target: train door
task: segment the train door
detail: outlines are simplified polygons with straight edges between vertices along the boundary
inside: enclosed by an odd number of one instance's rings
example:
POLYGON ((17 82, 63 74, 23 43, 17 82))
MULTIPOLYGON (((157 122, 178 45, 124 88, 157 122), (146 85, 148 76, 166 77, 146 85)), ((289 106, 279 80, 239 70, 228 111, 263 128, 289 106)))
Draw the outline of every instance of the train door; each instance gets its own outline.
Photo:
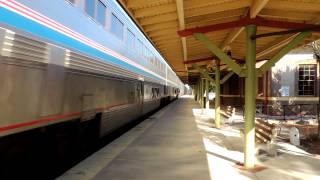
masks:
POLYGON ((137 83, 137 87, 138 101, 140 112, 141 115, 142 113, 143 108, 144 92, 144 86, 143 81, 141 81, 137 83))

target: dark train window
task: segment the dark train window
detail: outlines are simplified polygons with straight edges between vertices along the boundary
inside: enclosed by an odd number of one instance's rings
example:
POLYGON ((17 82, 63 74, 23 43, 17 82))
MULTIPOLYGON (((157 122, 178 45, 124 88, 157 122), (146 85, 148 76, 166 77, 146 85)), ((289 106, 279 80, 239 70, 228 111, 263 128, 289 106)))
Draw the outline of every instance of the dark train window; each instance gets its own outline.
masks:
POLYGON ((106 12, 106 6, 100 1, 98 1, 97 8, 97 18, 96 16, 97 21, 103 25, 104 26, 105 26, 106 12))
POLYGON ((299 67, 298 74, 299 72, 298 81, 298 94, 301 95, 315 95, 315 90, 316 72, 316 66, 314 65, 299 65, 299 67))
POLYGON ((142 41, 138 39, 137 48, 138 53, 141 55, 143 55, 143 45, 142 41))
POLYGON ((128 28, 127 35, 127 46, 133 50, 135 46, 135 36, 128 28))
POLYGON ((94 18, 95 10, 95 0, 86 0, 85 3, 85 10, 87 14, 94 18))
POLYGON ((111 20, 111 33, 112 33, 121 40, 123 39, 124 24, 113 14, 112 13, 111 20))

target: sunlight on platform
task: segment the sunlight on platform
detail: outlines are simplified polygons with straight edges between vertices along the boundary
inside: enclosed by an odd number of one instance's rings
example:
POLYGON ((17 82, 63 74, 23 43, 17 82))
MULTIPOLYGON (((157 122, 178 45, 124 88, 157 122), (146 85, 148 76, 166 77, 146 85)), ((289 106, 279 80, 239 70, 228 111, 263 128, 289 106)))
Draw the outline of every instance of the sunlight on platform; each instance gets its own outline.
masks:
POLYGON ((312 180, 319 179, 320 175, 317 169, 320 164, 319 157, 306 152, 300 148, 285 142, 277 142, 276 147, 277 145, 278 156, 274 157, 268 156, 267 154, 263 154, 256 157, 256 164, 262 169, 255 172, 245 171, 237 165, 243 163, 244 156, 243 151, 243 140, 240 134, 239 128, 242 124, 232 125, 224 124, 221 129, 214 128, 214 109, 207 110, 203 109, 192 109, 194 119, 201 134, 206 153, 207 161, 211 179, 279 179, 280 176, 283 179, 310 179, 312 180))

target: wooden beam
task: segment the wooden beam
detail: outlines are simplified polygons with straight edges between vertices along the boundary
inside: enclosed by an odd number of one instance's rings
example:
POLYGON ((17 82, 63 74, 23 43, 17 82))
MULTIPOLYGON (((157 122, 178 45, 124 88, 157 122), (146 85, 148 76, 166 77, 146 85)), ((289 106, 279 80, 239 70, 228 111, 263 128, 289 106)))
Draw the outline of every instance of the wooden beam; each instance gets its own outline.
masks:
POLYGON ((172 20, 177 20, 178 18, 176 13, 167 13, 169 14, 165 14, 157 16, 156 16, 140 19, 140 24, 143 26, 153 24, 157 24, 165 22, 174 21, 172 20))
POLYGON ((150 1, 140 0, 128 0, 127 3, 127 7, 130 8, 134 8, 132 9, 143 7, 153 6, 158 4, 161 3, 165 3, 168 1, 166 0, 154 0, 150 1))
POLYGON ((245 28, 243 27, 239 27, 241 28, 235 28, 229 32, 229 33, 226 39, 225 39, 220 47, 221 47, 224 52, 228 46, 242 33, 245 28))
POLYGON ((162 40, 153 42, 158 46, 159 45, 164 45, 174 43, 175 44, 180 42, 180 39, 172 39, 170 40, 162 40))
MULTIPOLYGON (((239 27, 241 28, 235 28, 228 33, 228 35, 220 46, 220 48, 224 51, 226 51, 229 45, 242 33, 245 28, 243 27, 239 27)), ((247 16, 248 12, 247 8, 245 12, 244 11, 244 16, 240 17, 242 18, 247 16)))
POLYGON ((176 21, 169 21, 167 22, 159 23, 155 24, 151 24, 147 25, 144 26, 145 32, 155 31, 156 30, 163 29, 167 29, 172 28, 170 29, 175 29, 179 26, 178 25, 176 21))
POLYGON ((278 61, 285 55, 290 51, 293 49, 307 37, 311 35, 311 32, 302 32, 298 35, 289 43, 282 49, 273 57, 261 66, 259 69, 258 75, 260 76, 266 71, 272 67, 278 61))
POLYGON ((256 0, 252 1, 252 4, 250 10, 250 18, 255 18, 258 14, 264 7, 268 2, 270 0, 256 0))
POLYGON ((280 36, 288 34, 293 34, 302 32, 311 31, 319 31, 320 29, 320 25, 318 25, 313 28, 309 28, 297 29, 282 31, 272 32, 259 34, 253 37, 251 37, 255 39, 262 38, 273 36, 280 36))
POLYGON ((152 37, 158 36, 172 34, 173 36, 176 32, 176 30, 174 29, 164 29, 162 30, 152 31, 148 32, 148 36, 149 34, 151 38, 152 37))
POLYGON ((298 33, 295 33, 297 34, 288 37, 284 39, 279 40, 275 40, 278 42, 272 42, 273 45, 267 45, 267 47, 258 53, 257 53, 256 57, 257 59, 262 57, 282 47, 291 41, 294 37, 298 35, 298 33))
POLYGON ((320 7, 320 3, 313 2, 295 1, 294 2, 285 0, 274 0, 276 1, 271 1, 264 7, 267 9, 277 9, 289 11, 291 10, 294 11, 313 12, 319 12, 320 7))
POLYGON ((259 26, 276 28, 283 29, 290 29, 309 28, 313 28, 317 25, 313 24, 300 23, 270 20, 265 19, 258 16, 256 18, 252 19, 251 18, 247 16, 247 17, 235 21, 217 24, 206 26, 187 29, 179 31, 178 30, 178 34, 182 37, 192 36, 193 34, 198 33, 206 33, 210 32, 217 31, 234 28, 241 27, 249 25, 254 25, 259 26))
POLYGON ((202 69, 202 68, 195 64, 194 63, 192 67, 198 70, 204 77, 209 79, 212 84, 215 85, 215 81, 212 79, 207 70, 202 69))
MULTIPOLYGON (((183 0, 176 0, 176 5, 178 17, 179 27, 179 29, 185 29, 184 11, 184 9, 183 0)), ((183 37, 181 39, 182 46, 183 56, 184 61, 187 60, 187 48, 186 39, 187 38, 183 37)))
MULTIPOLYGON (((236 1, 226 2, 218 4, 214 4, 197 8, 192 8, 192 7, 185 9, 185 16, 186 18, 189 17, 199 16, 207 14, 215 13, 225 11, 238 9, 248 7, 250 6, 251 0, 238 0, 236 1)), ((197 2, 196 0, 195 2, 197 2)), ((186 7, 188 7, 187 5, 186 7)))
POLYGON ((191 64, 200 62, 213 61, 214 57, 205 57, 207 58, 202 58, 198 59, 188 60, 184 61, 184 64, 191 64))
MULTIPOLYGON (((286 20, 286 19, 302 21, 307 21, 307 22, 311 19, 313 19, 319 15, 320 14, 314 13, 309 13, 293 11, 285 11, 278 9, 263 9, 259 14, 260 17, 273 18, 282 19, 286 20)), ((314 22, 309 22, 312 23, 314 22)))
POLYGON ((175 4, 171 3, 172 4, 165 4, 157 6, 150 7, 146 8, 140 9, 135 10, 134 13, 135 17, 138 18, 146 17, 159 15, 169 13, 175 12, 176 11, 176 7, 175 4))
POLYGON ((220 84, 224 84, 234 73, 235 72, 231 71, 229 73, 228 71, 228 75, 227 73, 223 78, 222 80, 221 78, 220 84))
MULTIPOLYGON (((280 40, 281 41, 277 40, 276 40, 277 42, 271 44, 275 44, 270 46, 269 46, 265 49, 261 51, 257 54, 256 58, 260 58, 280 48, 289 43, 292 39, 296 37, 299 33, 297 33, 293 35, 288 37, 288 38, 280 40)), ((317 25, 318 24, 320 23, 320 18, 316 18, 312 20, 312 23, 317 25)))
POLYGON ((168 40, 169 41, 173 39, 178 39, 177 35, 176 34, 174 35, 165 35, 165 36, 150 38, 155 42, 160 41, 164 41, 168 40))
POLYGON ((224 3, 227 1, 225 0, 198 0, 184 0, 184 4, 187 10, 188 7, 188 9, 193 8, 198 8, 210 6, 219 4, 224 3))
POLYGON ((207 48, 214 54, 224 63, 228 65, 234 72, 240 76, 242 75, 241 73, 242 69, 241 66, 236 63, 227 55, 207 38, 204 34, 198 33, 194 35, 196 39, 202 42, 206 48, 207 48))
POLYGON ((206 21, 210 21, 222 19, 233 17, 238 17, 238 18, 243 14, 245 10, 243 9, 235 9, 237 10, 225 11, 224 11, 216 13, 212 13, 199 16, 195 16, 186 18, 186 24, 193 23, 193 22, 206 21))

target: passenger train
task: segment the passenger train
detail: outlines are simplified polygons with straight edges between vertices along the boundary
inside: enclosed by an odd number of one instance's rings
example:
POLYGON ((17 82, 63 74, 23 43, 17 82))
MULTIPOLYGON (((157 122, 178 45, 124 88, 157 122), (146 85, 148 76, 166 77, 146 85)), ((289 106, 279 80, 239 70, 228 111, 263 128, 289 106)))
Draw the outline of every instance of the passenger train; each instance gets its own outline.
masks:
POLYGON ((78 143, 80 147, 87 147, 94 139, 103 137, 120 127, 140 117, 177 98, 179 94, 183 93, 184 85, 159 53, 115 0, 0 0, 0 135, 0 153, 2 158, 20 157, 18 153, 27 152, 29 148, 33 149, 50 147, 53 152, 68 148, 63 144, 74 143, 78 143))

